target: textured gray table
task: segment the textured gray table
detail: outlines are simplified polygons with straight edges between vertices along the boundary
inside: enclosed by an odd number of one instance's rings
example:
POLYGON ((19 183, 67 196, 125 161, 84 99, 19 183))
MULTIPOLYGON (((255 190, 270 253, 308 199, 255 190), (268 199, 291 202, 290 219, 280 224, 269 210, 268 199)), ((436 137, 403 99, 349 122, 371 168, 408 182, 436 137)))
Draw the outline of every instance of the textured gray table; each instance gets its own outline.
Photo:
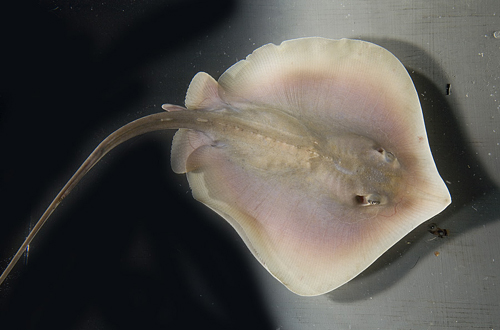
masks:
POLYGON ((112 154, 65 203, 33 244, 27 266, 19 266, 0 292, 0 328, 40 329, 49 326, 67 329, 183 328, 298 329, 496 329, 500 327, 500 208, 499 204, 500 162, 500 36, 493 34, 500 29, 500 1, 478 1, 288 1, 248 0, 204 2, 131 1, 113 5, 102 1, 71 5, 61 1, 41 1, 39 5, 3 11, 14 23, 3 28, 10 62, 4 62, 4 114, 1 125, 1 148, 10 159, 2 164, 2 210, 7 210, 0 236, 3 267, 27 229, 27 220, 36 218, 64 181, 100 140, 115 128, 139 116, 158 111, 161 103, 182 103, 187 84, 197 71, 205 71, 217 78, 225 69, 263 44, 308 36, 363 39, 379 44, 395 54, 409 70, 421 97, 430 143, 438 167, 452 194, 453 204, 432 221, 449 230, 450 236, 440 239, 427 233, 425 224, 417 228, 353 281, 326 295, 310 298, 296 296, 271 277, 249 254, 235 233, 223 221, 192 200, 185 181, 168 170, 168 152, 171 133, 161 133, 138 139, 112 154))

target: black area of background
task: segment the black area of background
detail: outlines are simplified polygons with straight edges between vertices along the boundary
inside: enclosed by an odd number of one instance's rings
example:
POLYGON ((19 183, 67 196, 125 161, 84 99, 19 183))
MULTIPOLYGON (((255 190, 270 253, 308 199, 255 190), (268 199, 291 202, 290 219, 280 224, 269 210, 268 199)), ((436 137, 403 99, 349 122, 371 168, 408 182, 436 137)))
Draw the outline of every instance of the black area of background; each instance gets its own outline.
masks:
MULTIPOLYGON (((169 145, 173 132, 164 132, 137 138, 111 153, 62 204, 32 245, 27 263, 23 259, 0 289, 0 329, 271 329, 269 318, 251 275, 244 245, 225 223, 193 200, 184 178, 171 172, 169 162, 169 145)), ((232 15, 235 4, 231 1, 127 1, 38 1, 3 4, 1 13, 0 148, 2 154, 0 164, 0 265, 3 269, 28 230, 77 166, 104 137, 120 126, 140 116, 159 111, 160 102, 182 103, 187 84, 192 77, 192 73, 172 72, 158 64, 181 48, 192 47, 205 31, 212 29, 232 15), (150 101, 144 99, 153 87, 145 83, 148 72, 164 72, 164 89, 176 94, 159 95, 150 101)))

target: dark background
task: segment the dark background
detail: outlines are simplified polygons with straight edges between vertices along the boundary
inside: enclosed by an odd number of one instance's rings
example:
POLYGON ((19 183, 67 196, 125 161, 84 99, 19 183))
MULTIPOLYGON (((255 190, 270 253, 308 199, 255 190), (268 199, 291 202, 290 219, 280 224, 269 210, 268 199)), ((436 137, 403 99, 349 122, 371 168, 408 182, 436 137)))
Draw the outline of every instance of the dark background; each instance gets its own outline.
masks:
MULTIPOLYGON (((249 268, 249 251, 224 221, 193 200, 185 177, 171 173, 169 161, 170 143, 173 132, 158 132, 134 139, 105 157, 62 204, 31 245, 29 258, 22 258, 0 290, 0 329, 262 329, 270 328, 270 323, 249 268)), ((208 32, 221 25, 237 9, 232 1, 129 1, 32 1, 3 4, 1 11, 0 149, 2 153, 0 167, 0 265, 3 269, 29 230, 64 183, 97 144, 115 129, 136 118, 159 111, 162 103, 183 104, 186 89, 193 75, 202 69, 216 75, 235 62, 235 58, 214 61, 218 66, 200 68, 203 63, 198 46, 208 32), (183 58, 183 52, 192 54, 193 58, 183 58)))

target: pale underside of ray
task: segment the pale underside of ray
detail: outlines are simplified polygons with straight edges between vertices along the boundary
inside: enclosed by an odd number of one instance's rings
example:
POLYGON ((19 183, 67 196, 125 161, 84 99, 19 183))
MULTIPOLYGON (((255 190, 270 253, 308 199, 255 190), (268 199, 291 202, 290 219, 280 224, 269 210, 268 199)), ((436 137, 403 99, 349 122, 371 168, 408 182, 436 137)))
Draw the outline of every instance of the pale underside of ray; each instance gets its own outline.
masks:
MULTIPOLYGON (((192 81, 186 100, 187 109, 211 109, 230 108, 256 116, 264 116, 269 108, 288 114, 305 126, 309 134, 303 141, 306 146, 317 144, 320 151, 357 148, 357 137, 365 138, 395 155, 401 165, 401 181, 388 204, 365 207, 338 200, 338 192, 353 200, 357 191, 348 191, 338 176, 314 168, 313 156, 289 150, 291 145, 254 138, 250 143, 261 146, 256 148, 234 143, 219 136, 184 130, 179 131, 174 139, 173 155, 178 155, 186 143, 191 147, 184 157, 174 157, 172 161, 177 172, 186 172, 195 198, 213 209, 235 227, 257 259, 279 280, 291 290, 302 295, 318 295, 332 290, 348 281, 365 269, 390 247, 424 221, 442 211, 451 201, 448 191, 437 171, 429 148, 419 101, 411 79, 400 61, 383 48, 367 42, 343 39, 334 41, 320 38, 305 38, 285 42, 279 46, 270 44, 262 47, 226 71, 217 83, 207 75, 201 73, 192 81)), ((294 131, 288 125, 277 125, 284 131, 294 131)), ((349 172, 338 165, 337 170, 349 172)))
POLYGON ((287 41, 278 46, 270 44, 262 47, 226 71, 217 82, 207 74, 201 72, 192 79, 186 98, 186 108, 164 104, 166 112, 145 117, 123 127, 102 142, 70 180, 51 204, 0 278, 0 285, 27 246, 57 206, 85 174, 112 148, 130 138, 152 130, 180 128, 172 142, 172 169, 177 173, 186 173, 195 198, 217 212, 235 228, 253 254, 267 270, 292 291, 302 295, 317 295, 330 291, 347 282, 365 269, 390 247, 419 224, 442 211, 451 201, 449 194, 435 167, 428 144, 419 101, 411 80, 401 63, 385 49, 367 42, 344 39, 305 38, 287 41))

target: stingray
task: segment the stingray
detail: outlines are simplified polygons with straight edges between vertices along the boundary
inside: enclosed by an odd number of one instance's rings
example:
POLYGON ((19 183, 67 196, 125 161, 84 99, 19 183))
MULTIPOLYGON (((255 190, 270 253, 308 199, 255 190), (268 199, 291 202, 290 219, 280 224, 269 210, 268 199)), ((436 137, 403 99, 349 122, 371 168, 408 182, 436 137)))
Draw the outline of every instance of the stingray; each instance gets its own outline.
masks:
POLYGON ((0 278, 1 283, 53 211, 79 181, 107 152, 128 139, 147 132, 166 129, 178 129, 172 141, 171 166, 175 173, 185 173, 194 197, 224 218, 237 232, 257 260, 278 280, 296 294, 307 296, 321 295, 335 289, 357 276, 392 246, 424 221, 438 214, 451 203, 451 197, 437 170, 429 146, 418 96, 410 76, 397 58, 384 48, 368 42, 348 39, 334 40, 314 37, 289 40, 278 45, 270 44, 264 45, 223 73, 218 82, 205 72, 197 73, 189 85, 184 107, 168 104, 161 106, 166 111, 141 118, 126 125, 114 132, 97 147, 62 189, 37 223, 0 278))

